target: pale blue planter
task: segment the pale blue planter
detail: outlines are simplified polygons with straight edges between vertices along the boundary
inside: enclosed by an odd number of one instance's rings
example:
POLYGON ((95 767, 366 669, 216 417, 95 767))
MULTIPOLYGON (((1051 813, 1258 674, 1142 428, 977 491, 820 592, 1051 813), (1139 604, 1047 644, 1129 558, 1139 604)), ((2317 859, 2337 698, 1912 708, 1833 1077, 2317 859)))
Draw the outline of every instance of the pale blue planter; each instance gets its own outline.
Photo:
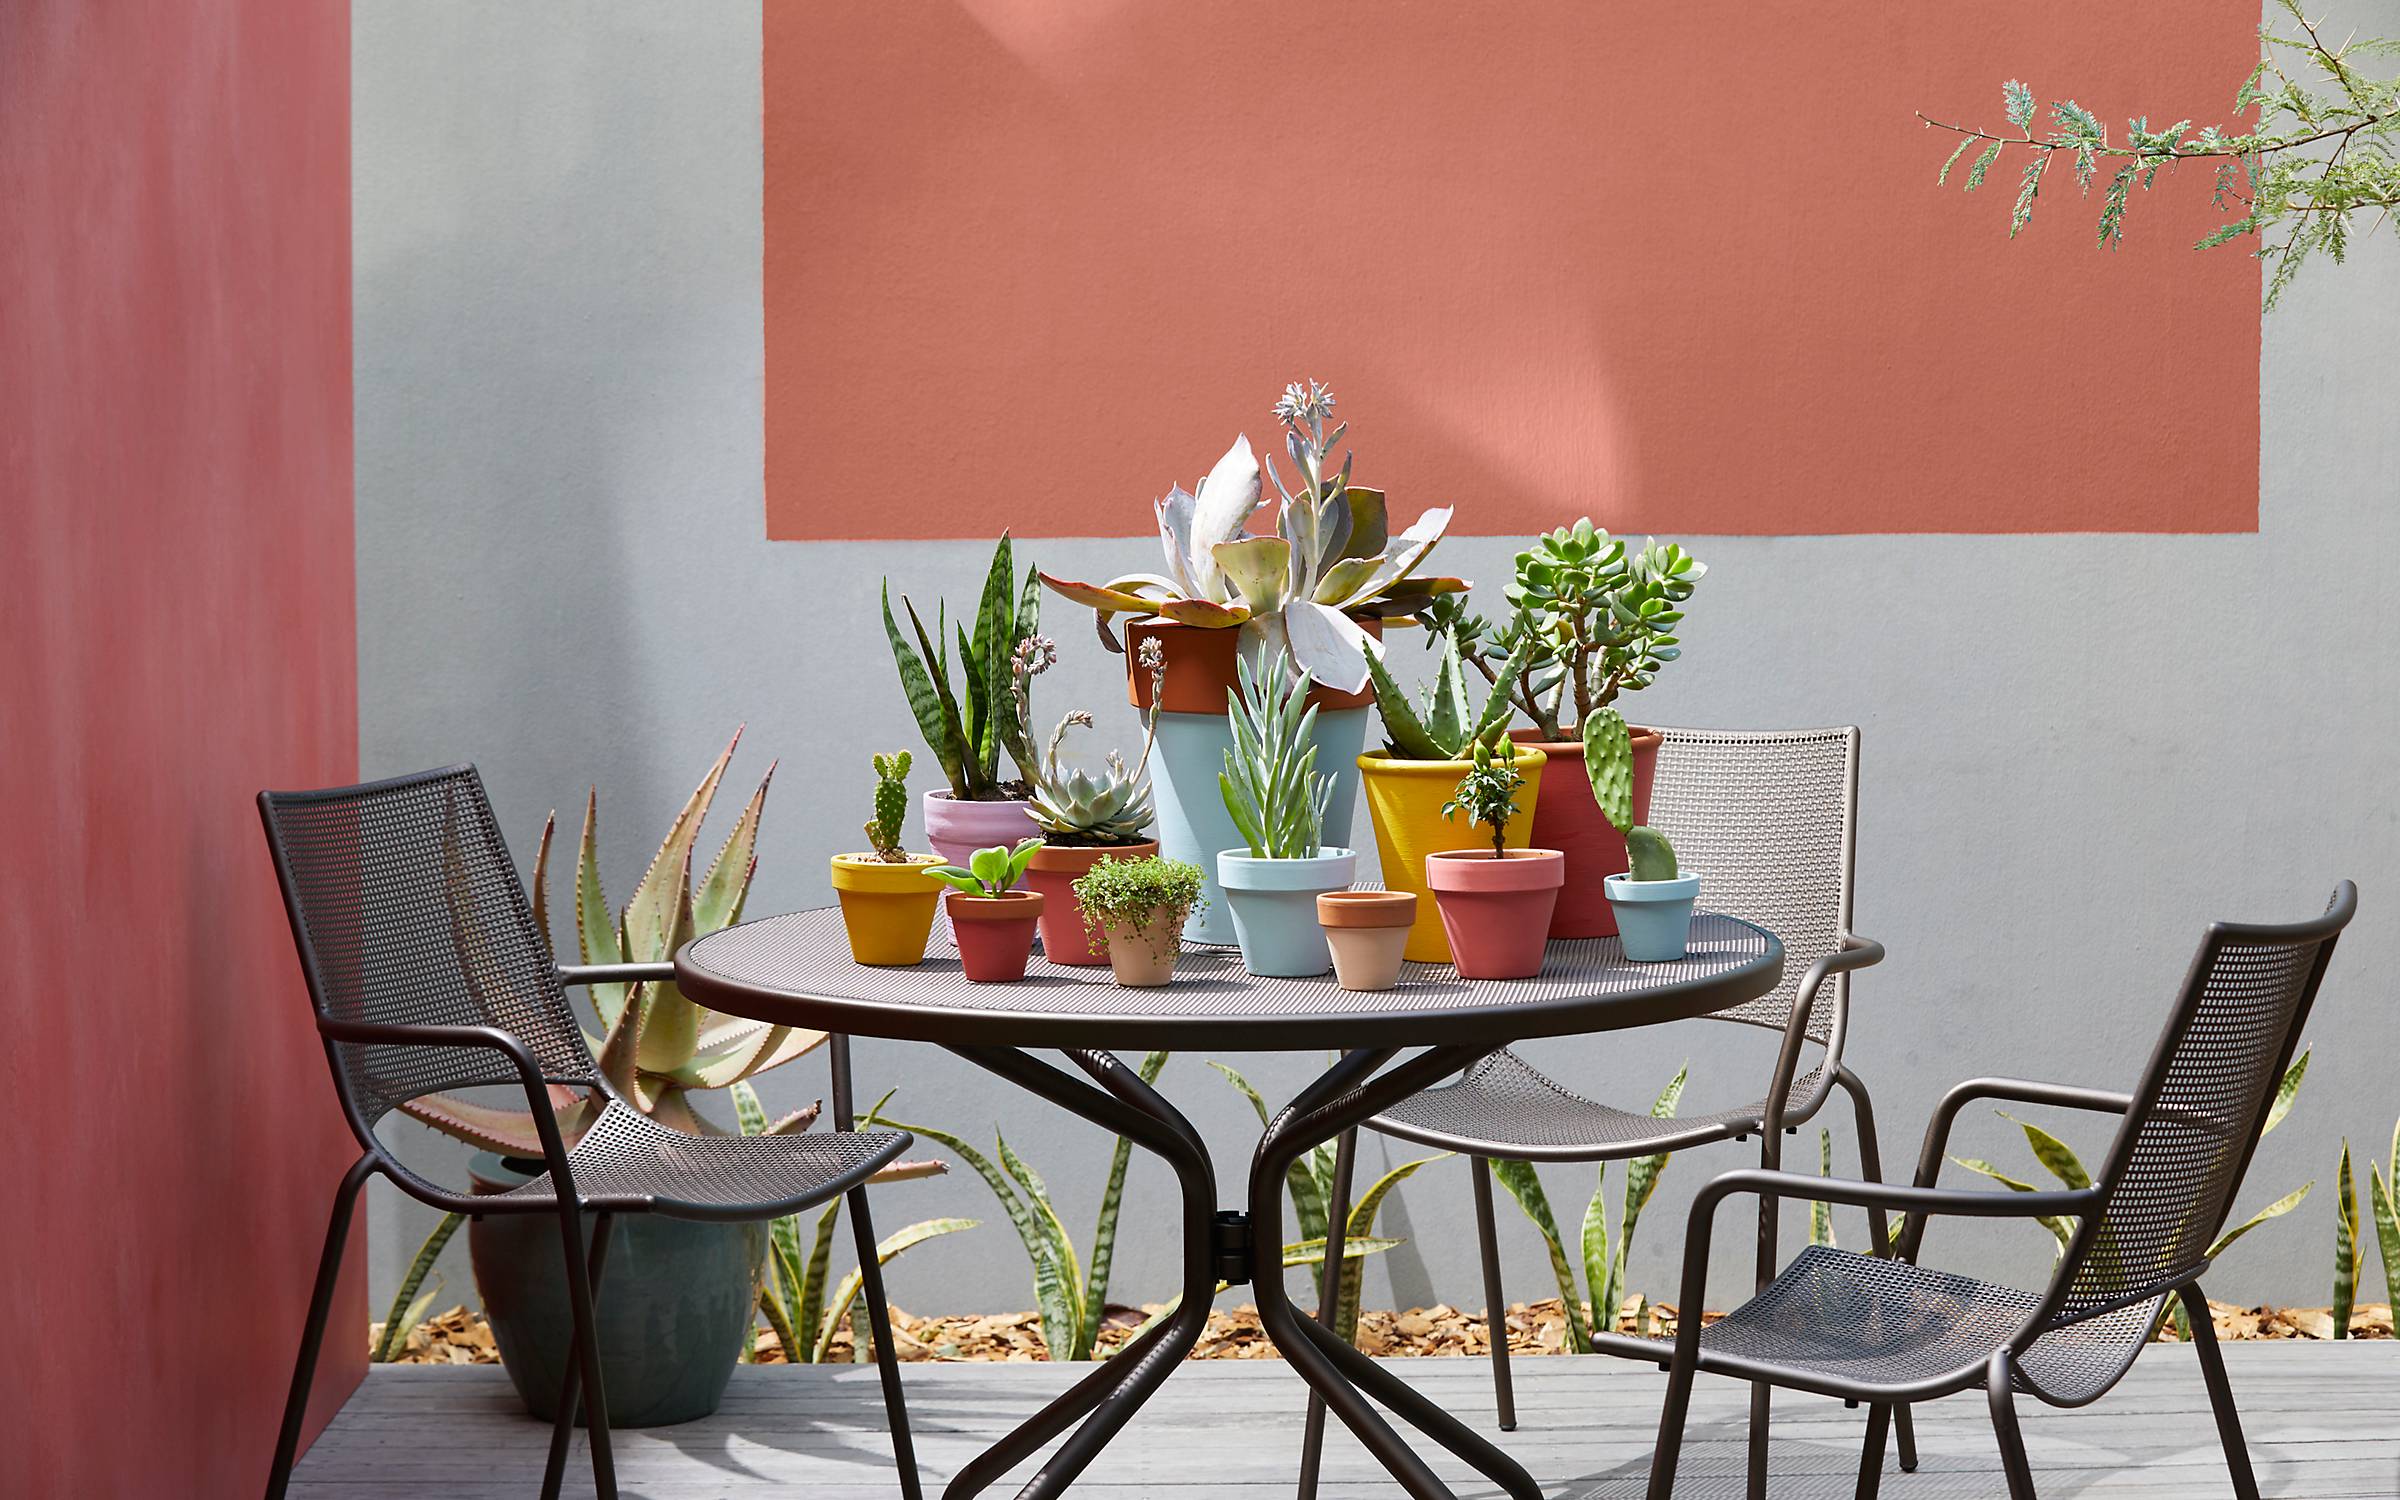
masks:
MULTIPOLYGON (((1193 863, 1203 870, 1205 904, 1184 927, 1184 939, 1189 942, 1230 945, 1237 939, 1218 876, 1216 856, 1221 851, 1246 847, 1223 803, 1218 780, 1232 736, 1226 715, 1161 712, 1151 768, 1157 810, 1156 833, 1163 856, 1193 863)), ((1315 769, 1333 779, 1323 835, 1334 839, 1348 838, 1354 819, 1358 787, 1357 759, 1365 744, 1371 710, 1363 708, 1318 712, 1311 737, 1318 750, 1315 769)))
POLYGON ((1700 875, 1684 871, 1677 879, 1664 881, 1634 881, 1622 874, 1605 877, 1603 890, 1616 915, 1624 956, 1634 962, 1663 962, 1685 958, 1691 920, 1700 885, 1700 875))
POLYGON ((1316 897, 1322 893, 1349 889, 1353 881, 1357 856, 1349 848, 1325 847, 1316 858, 1258 859, 1240 850, 1221 851, 1216 860, 1218 876, 1247 969, 1253 976, 1308 977, 1328 973, 1332 967, 1331 951, 1316 911, 1316 897))

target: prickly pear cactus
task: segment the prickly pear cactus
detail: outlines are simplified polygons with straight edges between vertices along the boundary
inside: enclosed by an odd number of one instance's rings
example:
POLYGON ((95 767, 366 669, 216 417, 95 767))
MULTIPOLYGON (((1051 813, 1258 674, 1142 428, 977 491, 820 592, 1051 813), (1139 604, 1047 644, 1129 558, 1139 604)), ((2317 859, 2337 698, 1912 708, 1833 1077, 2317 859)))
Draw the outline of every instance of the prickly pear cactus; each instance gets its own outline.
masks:
POLYGON ((878 780, 874 794, 875 816, 864 826, 872 848, 884 862, 907 862, 908 856, 901 847, 902 830, 907 809, 906 779, 911 765, 911 753, 904 750, 888 754, 875 754, 871 760, 878 780))
POLYGON ((1664 834, 1649 826, 1636 826, 1626 832, 1630 879, 1639 882, 1675 880, 1680 873, 1677 857, 1669 841, 1664 834))
POLYGON ((1598 807, 1614 827, 1623 832, 1633 825, 1633 760, 1629 730, 1620 714, 1613 707, 1595 710, 1583 725, 1584 755, 1585 765, 1598 807))

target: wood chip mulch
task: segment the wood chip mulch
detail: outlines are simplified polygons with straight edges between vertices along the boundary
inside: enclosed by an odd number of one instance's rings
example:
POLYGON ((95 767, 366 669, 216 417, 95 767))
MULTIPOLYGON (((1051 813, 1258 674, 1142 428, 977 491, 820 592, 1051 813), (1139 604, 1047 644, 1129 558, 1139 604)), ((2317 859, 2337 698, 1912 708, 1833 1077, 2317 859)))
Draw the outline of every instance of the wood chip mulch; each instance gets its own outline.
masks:
MULTIPOLYGON (((1030 1362, 1048 1359, 1039 1319, 1034 1312, 917 1318, 896 1307, 892 1314, 905 1360, 1030 1362)), ((1445 1305, 1401 1311, 1362 1311, 1357 1345, 1370 1355, 1407 1357, 1478 1356, 1490 1352, 1484 1317, 1445 1305)), ((491 1334, 481 1315, 461 1306, 428 1319, 412 1331, 396 1364, 482 1364, 499 1362, 491 1334)), ((2331 1308, 2249 1308, 2212 1301, 2215 1328, 2221 1340, 2331 1339, 2331 1308)), ((1207 1331, 1192 1353, 1194 1359, 1265 1359, 1277 1357, 1251 1305, 1212 1312, 1207 1331)), ((1506 1324, 1512 1354, 1535 1355, 1562 1353, 1566 1335, 1562 1304, 1556 1298, 1511 1306, 1506 1324)), ((1647 1305, 1629 1298, 1615 1321, 1619 1332, 1634 1332, 1638 1310, 1646 1334, 1672 1334, 1678 1314, 1671 1304, 1647 1305)), ((1112 1305, 1100 1339, 1103 1353, 1120 1346, 1159 1307, 1129 1308, 1112 1305)), ((2356 1307, 2349 1326, 2352 1338, 2394 1338, 2392 1309, 2380 1304, 2356 1307)), ((755 1352, 758 1363, 786 1362, 774 1333, 761 1330, 755 1352)), ((852 1358, 852 1342, 846 1330, 833 1341, 833 1358, 844 1363, 852 1358)), ((370 1348, 382 1329, 378 1323, 370 1329, 370 1348)), ((2171 1325, 2161 1337, 2173 1339, 2171 1325)))

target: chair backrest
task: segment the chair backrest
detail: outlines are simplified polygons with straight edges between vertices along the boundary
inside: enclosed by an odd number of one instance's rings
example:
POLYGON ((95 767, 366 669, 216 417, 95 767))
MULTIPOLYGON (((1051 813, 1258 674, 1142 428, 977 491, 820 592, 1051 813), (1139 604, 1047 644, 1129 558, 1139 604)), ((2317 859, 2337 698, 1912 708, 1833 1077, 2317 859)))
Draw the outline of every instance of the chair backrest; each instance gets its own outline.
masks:
MULTIPOLYGON (((1776 934, 1786 950, 1783 977, 1776 989, 1719 1017, 1785 1029, 1802 979, 1812 963, 1836 950, 1851 920, 1859 744, 1857 727, 1750 732, 1663 728, 1648 821, 1669 837, 1683 866, 1702 875, 1700 905, 1759 924, 1776 934)), ((1808 1018, 1811 1037, 1830 1046, 1848 998, 1848 974, 1835 975, 1808 1018)))
POLYGON ((2345 880, 2320 919, 2282 926, 2219 923, 2207 933, 2097 1183, 2105 1195, 2102 1211, 2085 1220, 2065 1255, 2048 1301, 2053 1327, 2146 1301, 2198 1274, 2228 1213, 2340 933, 2355 912, 2356 888, 2345 880))
MULTIPOLYGON (((587 1082, 596 1072, 473 766, 460 766, 362 785, 314 791, 260 793, 260 809, 313 1004, 320 1016, 351 1023, 498 1027, 518 1037, 550 1078, 587 1082)), ((430 1093, 520 1080, 508 1057, 490 1049, 329 1043, 337 1088, 361 1131, 402 1102, 430 1093)))

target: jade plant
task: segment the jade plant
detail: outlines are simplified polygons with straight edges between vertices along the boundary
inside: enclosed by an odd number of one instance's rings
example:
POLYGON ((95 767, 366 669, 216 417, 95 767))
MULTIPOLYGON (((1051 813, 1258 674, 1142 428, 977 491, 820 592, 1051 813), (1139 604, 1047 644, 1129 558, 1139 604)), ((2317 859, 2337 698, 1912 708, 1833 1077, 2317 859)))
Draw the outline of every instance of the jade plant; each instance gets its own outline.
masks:
POLYGON ((872 852, 885 863, 909 863, 914 857, 901 846, 902 832, 908 805, 905 783, 911 767, 911 752, 903 751, 873 754, 872 763, 877 780, 874 795, 874 815, 864 826, 872 852))
POLYGON ((1099 939, 1111 928, 1150 933, 1155 942, 1179 946, 1182 921, 1202 906, 1203 873, 1195 864, 1162 856, 1137 859, 1103 860, 1075 880, 1072 888, 1090 934, 1099 939))
MULTIPOLYGON (((1145 738, 1140 759, 1130 769, 1116 750, 1107 751, 1100 774, 1061 766, 1060 747, 1069 728, 1093 728, 1094 715, 1080 708, 1064 715, 1050 735, 1040 759, 1029 768, 1031 815, 1051 845, 1120 846, 1140 843, 1155 817, 1154 800, 1145 772, 1156 740, 1157 701, 1165 670, 1163 649, 1153 640, 1142 643, 1137 664, 1150 674, 1152 707, 1145 713, 1145 738)), ((1019 721, 1030 723, 1030 681, 1056 662, 1056 646, 1046 637, 1035 634, 1020 644, 1015 654, 1011 683, 1019 721)))
POLYGON ((1042 582, 1064 598, 1096 608, 1102 641, 1121 652, 1109 622, 1117 613, 1212 629, 1240 629, 1246 655, 1264 649, 1288 655, 1303 676, 1337 690, 1359 692, 1380 649, 1360 621, 1414 618, 1440 596, 1466 591, 1463 579, 1416 576, 1451 521, 1450 508, 1430 509, 1402 533, 1390 532, 1384 493, 1349 483, 1353 453, 1332 461, 1347 423, 1326 427, 1336 401, 1328 388, 1314 381, 1290 384, 1274 407, 1299 484, 1293 489, 1267 464, 1281 497, 1274 534, 1249 536, 1247 527, 1263 496, 1262 468, 1246 436, 1238 438, 1192 494, 1177 486, 1154 504, 1164 551, 1164 572, 1131 572, 1099 585, 1042 575, 1042 582))
MULTIPOLYGON (((672 979, 588 986, 602 1034, 585 1037, 612 1092, 625 1103, 669 1128, 707 1135, 731 1134, 694 1109, 692 1094, 731 1086, 808 1053, 826 1040, 826 1033, 710 1012, 686 997, 672 979)), ((755 848, 772 766, 714 858, 694 880, 696 838, 740 738, 738 731, 681 810, 624 908, 611 907, 600 880, 596 789, 588 796, 575 881, 575 917, 582 964, 664 963, 689 940, 738 921, 755 872, 755 848)), ((544 1154, 536 1123, 529 1111, 434 1093, 401 1104, 404 1113, 472 1145, 508 1156, 539 1160, 544 1154)), ((571 1148, 599 1117, 609 1100, 598 1093, 559 1085, 550 1094, 560 1136, 571 1148)), ((543 829, 531 890, 533 926, 548 942, 547 877, 556 819, 553 813, 543 829)), ((768 1133, 797 1135, 812 1124, 818 1111, 812 1106, 769 1123, 768 1133)), ((884 1179, 930 1175, 944 1170, 940 1162, 903 1162, 884 1168, 884 1179)))
POLYGON ((1615 708, 1598 709, 1583 725, 1585 764, 1597 805, 1610 823, 1625 835, 1628 857, 1628 879, 1638 882, 1675 880, 1681 875, 1678 861, 1667 835, 1654 828, 1633 823, 1633 760, 1629 730, 1615 708))
MULTIPOLYGON (((1468 700, 1459 639, 1455 633, 1444 633, 1435 680, 1419 704, 1412 704, 1380 660, 1370 660, 1369 672, 1386 735, 1388 753, 1398 759, 1418 761, 1452 761, 1465 759, 1472 746, 1501 737, 1512 715, 1512 698, 1495 685, 1479 711, 1468 700)), ((1522 635, 1499 680, 1512 680, 1535 649, 1531 637, 1522 635)))
POLYGON ((1246 656, 1238 662, 1239 686, 1228 691, 1228 716, 1233 744, 1224 754, 1219 788, 1225 806, 1253 858, 1290 859, 1318 857, 1333 779, 1314 770, 1318 750, 1310 738, 1318 710, 1307 703, 1309 681, 1290 672, 1281 657, 1270 656, 1258 667, 1246 656))
POLYGON ((1471 823, 1487 828, 1495 859, 1504 856, 1507 827, 1520 811, 1514 797, 1525 785, 1525 778, 1516 771, 1513 758, 1501 759, 1492 740, 1478 740, 1472 747, 1472 767, 1459 781, 1451 799, 1442 806, 1442 816, 1454 819, 1463 812, 1471 823))
POLYGON ((1022 877, 1034 852, 1042 846, 1041 838, 1029 837, 1012 846, 994 846, 977 850, 971 855, 968 866, 945 865, 929 868, 926 873, 961 893, 980 899, 997 899, 1009 893, 1022 877))
POLYGON ((1034 756, 1011 684, 1014 656, 1020 645, 1037 631, 1039 594, 1030 566, 1020 590, 1014 590, 1012 542, 1005 532, 997 544, 974 617, 973 629, 948 621, 946 608, 937 607, 936 627, 928 633, 912 601, 902 595, 911 635, 904 637, 890 608, 888 578, 883 589, 883 622, 910 710, 958 800, 1004 800, 1022 795, 1034 774, 1034 756), (1022 779, 1004 783, 998 761, 1005 749, 1022 779), (953 687, 950 652, 954 630, 959 682, 953 687))

